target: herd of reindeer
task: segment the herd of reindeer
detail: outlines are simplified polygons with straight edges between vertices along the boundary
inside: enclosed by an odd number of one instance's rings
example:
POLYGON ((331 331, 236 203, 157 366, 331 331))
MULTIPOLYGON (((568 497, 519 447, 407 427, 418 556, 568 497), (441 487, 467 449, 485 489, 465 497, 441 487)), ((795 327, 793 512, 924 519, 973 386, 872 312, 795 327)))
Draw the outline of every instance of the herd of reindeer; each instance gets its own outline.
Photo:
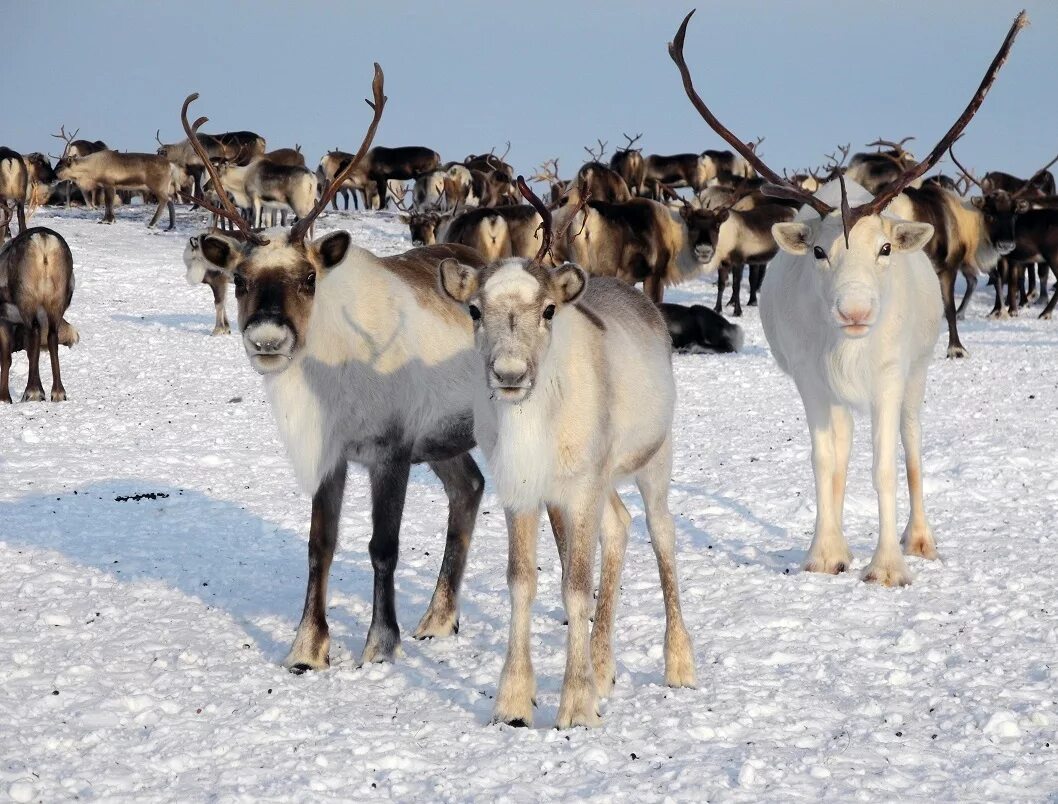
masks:
MULTIPOLYGON (((1027 18, 1020 13, 964 113, 922 161, 914 159, 901 142, 872 142, 879 150, 852 155, 843 146, 822 169, 778 174, 763 161, 759 147, 727 129, 697 92, 683 52, 691 11, 668 46, 686 94, 703 119, 732 149, 671 156, 643 155, 633 137, 604 164, 604 142, 572 179, 561 181, 555 159, 534 178, 550 185, 546 203, 494 152, 447 164, 431 149, 370 147, 386 103, 382 70, 375 64, 371 123, 357 153, 330 152, 312 172, 297 148, 266 152, 264 138, 245 132, 209 136, 187 118, 193 94, 180 111, 186 139, 152 154, 121 153, 59 132, 67 147, 54 170, 43 155, 0 150, 3 231, 15 216, 21 232, 0 249, 0 395, 7 402, 11 351, 26 348, 31 365, 25 400, 44 398, 37 362, 45 340, 52 362, 52 400, 63 400, 57 347, 79 337, 63 318, 74 290, 71 252, 59 232, 26 224, 26 208, 38 202, 104 204, 108 221, 121 193, 140 192, 159 203, 149 226, 179 197, 214 214, 214 225, 189 239, 183 254, 189 280, 214 287, 217 333, 230 331, 223 302, 228 282, 234 283, 242 342, 252 368, 260 374, 298 483, 312 499, 306 605, 285 665, 296 673, 328 667, 327 591, 349 461, 367 468, 372 500, 373 611, 362 662, 393 660, 400 645, 394 585, 400 527, 411 465, 426 462, 441 481, 448 500, 448 529, 436 589, 414 636, 441 637, 458 632, 458 595, 485 480, 469 450, 480 446, 506 513, 512 624, 493 715, 498 723, 531 724, 536 690, 530 654, 530 611, 536 589, 538 524, 545 509, 558 548, 568 629, 558 726, 594 725, 616 678, 612 631, 631 517, 615 488, 631 478, 640 490, 666 608, 665 681, 674 687, 695 685, 694 657, 681 610, 669 492, 674 407, 673 346, 737 349, 737 329, 719 315, 729 273, 736 316, 743 265, 750 268, 750 304, 757 304, 772 354, 802 395, 810 435, 818 512, 805 570, 836 574, 852 566, 841 520, 855 409, 870 410, 880 537, 862 579, 890 587, 912 582, 904 555, 936 559, 936 542, 924 511, 919 414, 934 347, 946 317, 950 358, 966 355, 955 329, 981 271, 994 274, 997 313, 1016 313, 1035 294, 1046 299, 1049 268, 1058 271, 1058 201, 1049 165, 1025 180, 995 171, 977 179, 950 150, 985 99, 1027 18), (314 219, 350 191, 377 209, 396 199, 416 247, 383 258, 355 245, 343 228, 314 237, 314 219), (714 309, 663 304, 664 287, 709 270, 720 274, 714 309), (896 502, 898 438, 905 452, 911 515, 899 533, 896 502), (925 175, 949 153, 962 179, 925 175), (967 278, 966 296, 956 309, 953 287, 959 271, 967 278), (591 606, 596 546, 601 547, 597 601, 591 606)), ((1058 299, 1054 292, 1041 315, 1049 317, 1058 299)))

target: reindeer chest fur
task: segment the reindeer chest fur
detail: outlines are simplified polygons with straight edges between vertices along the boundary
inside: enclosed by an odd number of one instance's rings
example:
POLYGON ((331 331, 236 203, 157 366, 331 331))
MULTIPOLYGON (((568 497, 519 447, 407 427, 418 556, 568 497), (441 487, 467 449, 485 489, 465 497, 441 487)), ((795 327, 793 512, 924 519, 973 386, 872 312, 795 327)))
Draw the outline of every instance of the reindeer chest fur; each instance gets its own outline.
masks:
POLYGON ((266 379, 266 388, 276 423, 302 489, 311 494, 339 460, 346 460, 369 466, 398 456, 416 463, 451 458, 474 446, 471 380, 480 363, 468 331, 442 323, 401 294, 406 292, 383 276, 364 268, 361 276, 333 276, 321 283, 321 290, 302 352, 285 372, 266 379))

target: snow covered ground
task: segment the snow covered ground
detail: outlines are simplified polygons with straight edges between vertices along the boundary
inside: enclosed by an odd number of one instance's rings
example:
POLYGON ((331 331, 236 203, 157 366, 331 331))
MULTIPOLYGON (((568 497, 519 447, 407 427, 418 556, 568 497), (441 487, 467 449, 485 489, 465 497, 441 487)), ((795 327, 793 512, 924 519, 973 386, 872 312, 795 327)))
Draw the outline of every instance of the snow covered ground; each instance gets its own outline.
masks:
MULTIPOLYGON (((939 341, 924 411, 926 500, 943 561, 910 560, 915 584, 897 591, 865 585, 857 579, 874 546, 877 521, 865 421, 860 422, 845 519, 858 570, 836 578, 799 573, 814 520, 807 431, 796 390, 772 362, 754 308, 745 315, 746 349, 733 356, 678 356, 677 451, 671 497, 678 528, 683 601, 698 663, 699 689, 673 691, 663 686, 661 596, 638 496, 625 494, 634 518, 617 628, 618 681, 599 730, 554 731, 564 651, 558 564, 550 537, 541 537, 539 594, 534 617, 534 656, 540 691, 535 729, 488 725, 508 632, 504 523, 493 495, 486 495, 465 579, 460 633, 449 640, 417 642, 407 637, 428 603, 443 550, 444 495, 427 470, 414 470, 403 527, 397 594, 405 655, 397 664, 356 667, 370 618, 368 483, 358 472, 350 479, 331 589, 332 669, 298 678, 280 668, 302 608, 309 501, 298 493, 263 396, 236 336, 211 338, 212 301, 207 287, 186 285, 180 252, 195 226, 182 208, 177 232, 147 231, 140 209, 123 209, 115 226, 96 225, 97 213, 40 211, 32 223, 54 227, 68 239, 75 258, 77 289, 68 317, 81 331, 82 344, 60 356, 70 402, 4 406, 0 411, 0 786, 0 794, 19 800, 249 801, 392 798, 442 801, 615 800, 1052 800, 1058 790, 1058 465, 1053 444, 1058 433, 1058 324, 1029 318, 986 322, 991 293, 982 288, 961 330, 972 359, 946 362, 939 341)), ((392 215, 330 216, 318 228, 349 227, 360 245, 391 254, 411 245, 392 215)), ((713 284, 702 280, 669 293, 674 301, 713 300, 713 284)), ((11 389, 20 396, 26 372, 25 354, 16 356, 11 389)))

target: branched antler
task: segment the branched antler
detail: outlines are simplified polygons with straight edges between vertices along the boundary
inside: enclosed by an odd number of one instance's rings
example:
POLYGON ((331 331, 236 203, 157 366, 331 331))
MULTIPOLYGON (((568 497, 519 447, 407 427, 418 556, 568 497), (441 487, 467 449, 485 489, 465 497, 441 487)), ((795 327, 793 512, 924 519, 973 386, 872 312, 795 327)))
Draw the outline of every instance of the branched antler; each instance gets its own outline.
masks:
POLYGON ((304 218, 300 218, 292 227, 289 240, 295 244, 303 241, 313 223, 363 159, 370 147, 380 122, 387 99, 383 92, 384 86, 384 74, 379 64, 375 63, 372 85, 373 99, 364 101, 373 109, 374 115, 359 149, 347 165, 331 181, 313 208, 304 218))
POLYGON ((593 148, 588 146, 584 146, 584 150, 588 153, 592 161, 601 161, 605 153, 609 141, 605 142, 600 139, 596 139, 600 150, 597 155, 593 148))
POLYGON ((62 124, 59 133, 50 135, 53 137, 64 141, 65 145, 61 158, 65 158, 69 149, 69 146, 76 137, 79 131, 79 128, 69 135, 66 134, 64 124, 62 124))
MULTIPOLYGON (((846 243, 851 229, 859 219, 880 213, 899 193, 934 166, 966 127, 981 105, 1007 58, 1016 36, 1028 23, 1027 15, 1023 10, 1015 20, 977 90, 962 114, 923 161, 904 170, 898 178, 869 202, 853 208, 849 205, 843 176, 839 171, 838 178, 841 185, 841 213, 846 243)), ((710 127, 742 155, 772 186, 765 185, 763 191, 770 196, 787 198, 807 204, 825 218, 834 208, 803 190, 792 185, 769 168, 750 148, 719 121, 696 92, 683 52, 687 29, 693 9, 684 19, 669 49, 670 55, 680 71, 685 90, 692 104, 710 127)), ((894 144, 899 148, 910 138, 894 144)))
POLYGON ((638 133, 635 137, 631 137, 626 133, 622 133, 622 136, 627 140, 627 144, 623 146, 618 150, 621 152, 625 152, 634 150, 639 151, 640 149, 633 148, 634 144, 644 135, 642 133, 638 133))

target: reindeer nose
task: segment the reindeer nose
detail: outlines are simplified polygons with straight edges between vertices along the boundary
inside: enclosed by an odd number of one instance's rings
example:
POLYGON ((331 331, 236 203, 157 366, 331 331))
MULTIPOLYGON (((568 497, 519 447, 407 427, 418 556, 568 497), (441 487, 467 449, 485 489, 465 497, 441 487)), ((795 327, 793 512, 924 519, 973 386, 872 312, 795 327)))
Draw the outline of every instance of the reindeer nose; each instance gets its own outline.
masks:
POLYGON ((495 361, 492 367, 492 372, 497 384, 502 387, 513 387, 521 385, 525 379, 528 372, 528 364, 523 360, 511 358, 502 358, 495 361))
POLYGON ((1015 247, 1015 243, 1012 241, 999 241, 996 245, 998 253, 1005 256, 1013 251, 1015 247))
POLYGON ((843 324, 853 326, 858 326, 864 324, 870 318, 871 312, 871 305, 864 303, 857 303, 843 305, 838 308, 838 314, 840 319, 843 324))

